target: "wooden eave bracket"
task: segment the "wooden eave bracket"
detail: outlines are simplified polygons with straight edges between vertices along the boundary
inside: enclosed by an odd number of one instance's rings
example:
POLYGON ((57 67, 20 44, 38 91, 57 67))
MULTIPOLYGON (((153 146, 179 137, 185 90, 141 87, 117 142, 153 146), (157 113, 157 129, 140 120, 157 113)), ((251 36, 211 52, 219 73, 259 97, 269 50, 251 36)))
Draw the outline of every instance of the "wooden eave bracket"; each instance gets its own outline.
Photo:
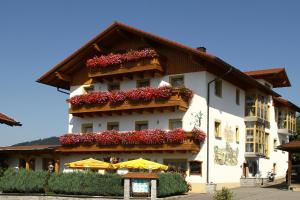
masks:
POLYGON ((63 73, 57 72, 55 72, 56 77, 61 80, 67 82, 71 82, 71 77, 70 76, 63 73))

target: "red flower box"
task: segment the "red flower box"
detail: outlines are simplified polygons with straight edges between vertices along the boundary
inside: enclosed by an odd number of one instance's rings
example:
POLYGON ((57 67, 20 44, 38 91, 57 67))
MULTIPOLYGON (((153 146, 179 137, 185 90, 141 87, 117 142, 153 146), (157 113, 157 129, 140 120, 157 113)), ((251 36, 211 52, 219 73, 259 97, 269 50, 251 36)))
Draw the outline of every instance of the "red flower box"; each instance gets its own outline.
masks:
MULTIPOLYGON (((69 99, 69 101, 72 107, 90 106, 95 105, 102 105, 108 103, 120 105, 126 100, 132 103, 148 102, 154 99, 158 101, 165 100, 169 99, 172 95, 173 88, 169 86, 165 86, 157 88, 149 88, 151 87, 133 89, 125 92, 121 91, 103 92, 95 92, 88 94, 78 95, 73 97, 69 99)), ((185 101, 190 101, 193 96, 193 92, 186 88, 180 88, 180 94, 185 101)))
MULTIPOLYGON (((177 129, 170 131, 166 131, 159 129, 149 129, 147 130, 135 131, 121 132, 113 130, 111 131, 105 131, 98 133, 76 134, 65 134, 59 138, 61 144, 64 146, 88 145, 96 144, 100 146, 105 145, 148 145, 171 144, 182 144, 187 137, 185 131, 181 129, 177 129)), ((194 128, 192 131, 194 140, 201 142, 205 140, 205 134, 203 131, 194 128)))
POLYGON ((120 54, 115 54, 111 53, 107 55, 96 56, 92 58, 87 60, 86 65, 88 68, 93 69, 106 69, 112 66, 122 64, 122 63, 136 61, 145 58, 151 58, 158 57, 158 55, 154 49, 148 48, 144 48, 146 49, 138 50, 133 50, 126 53, 120 54))

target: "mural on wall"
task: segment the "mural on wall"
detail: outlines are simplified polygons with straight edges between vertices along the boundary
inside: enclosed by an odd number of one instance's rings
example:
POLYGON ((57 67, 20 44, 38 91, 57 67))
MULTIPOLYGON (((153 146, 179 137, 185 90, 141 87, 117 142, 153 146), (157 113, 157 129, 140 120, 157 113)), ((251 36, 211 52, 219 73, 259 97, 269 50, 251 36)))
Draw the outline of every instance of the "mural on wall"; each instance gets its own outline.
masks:
POLYGON ((190 125, 194 126, 195 128, 199 128, 201 127, 201 123, 203 114, 200 110, 199 112, 194 112, 190 114, 194 117, 191 119, 193 119, 190 123, 190 125))
POLYGON ((223 165, 236 166, 238 163, 238 159, 239 149, 237 148, 234 150, 228 142, 226 142, 226 147, 224 148, 220 148, 217 146, 214 147, 214 160, 216 164, 223 165))
POLYGON ((238 163, 238 157, 239 151, 238 146, 235 150, 231 145, 232 142, 233 144, 234 132, 231 127, 227 123, 224 129, 224 138, 226 142, 226 146, 225 148, 221 148, 217 146, 214 147, 214 162, 217 164, 221 165, 236 166, 238 163))
POLYGON ((228 123, 227 123, 224 130, 224 138, 226 142, 231 143, 233 142, 234 135, 234 131, 232 130, 231 125, 230 127, 228 123))

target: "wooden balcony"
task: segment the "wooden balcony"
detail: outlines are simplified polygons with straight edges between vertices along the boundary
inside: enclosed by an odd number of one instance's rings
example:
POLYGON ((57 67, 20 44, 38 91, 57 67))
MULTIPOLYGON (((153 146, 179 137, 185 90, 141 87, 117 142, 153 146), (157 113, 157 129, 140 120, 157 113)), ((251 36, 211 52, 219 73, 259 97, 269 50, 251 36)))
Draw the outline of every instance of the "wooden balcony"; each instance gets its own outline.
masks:
POLYGON ((167 152, 171 153, 176 152, 186 153, 189 152, 195 154, 199 152, 200 150, 200 142, 195 141, 192 139, 192 135, 191 133, 187 133, 188 135, 187 139, 181 144, 165 144, 157 145, 159 144, 147 145, 102 145, 102 146, 94 144, 95 145, 87 146, 82 145, 78 146, 73 146, 69 147, 67 146, 63 146, 59 147, 56 151, 58 152, 65 153, 106 153, 110 152, 119 153, 139 153, 143 152, 147 153, 162 152, 167 152))
POLYGON ((113 105, 109 103, 102 105, 88 106, 84 106, 77 108, 71 107, 68 112, 74 116, 81 117, 90 117, 107 115, 110 116, 114 114, 120 115, 125 114, 130 114, 137 113, 141 114, 143 113, 166 112, 182 111, 184 112, 188 109, 189 103, 182 98, 180 91, 180 89, 173 89, 172 95, 168 100, 164 100, 160 101, 153 100, 149 102, 143 102, 133 103, 126 101, 119 105, 113 105))
POLYGON ((90 78, 96 79, 101 82, 106 81, 111 81, 117 79, 121 80, 126 79, 133 79, 135 74, 136 76, 143 77, 149 75, 152 77, 163 74, 164 71, 161 62, 161 60, 157 58, 147 58, 137 61, 120 64, 107 69, 108 70, 102 69, 91 69, 88 74, 90 78))

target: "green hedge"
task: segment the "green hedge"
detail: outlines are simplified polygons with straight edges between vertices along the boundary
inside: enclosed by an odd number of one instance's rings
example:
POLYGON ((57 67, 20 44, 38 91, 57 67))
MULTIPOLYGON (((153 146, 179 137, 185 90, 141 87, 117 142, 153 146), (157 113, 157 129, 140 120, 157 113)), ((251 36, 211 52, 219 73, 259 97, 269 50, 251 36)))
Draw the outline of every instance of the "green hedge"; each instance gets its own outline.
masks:
POLYGON ((0 179, 0 190, 7 193, 37 193, 44 192, 44 188, 47 184, 47 179, 48 175, 47 172, 43 171, 28 171, 28 173, 25 169, 21 169, 17 171, 14 169, 9 169, 5 171, 3 175, 0 179))
POLYGON ((184 178, 179 174, 177 173, 160 173, 162 174, 158 174, 159 178, 158 185, 158 197, 162 197, 176 195, 183 194, 187 192, 188 190, 188 185, 184 178))
MULTIPOLYGON (((59 194, 82 195, 114 196, 123 196, 123 185, 122 176, 115 174, 106 174, 104 175, 92 172, 83 172, 62 173, 49 175, 46 171, 27 171, 24 169, 17 170, 13 169, 9 169, 4 172, 3 177, 0 177, 0 191, 7 193, 44 193, 45 190, 59 194)), ((188 188, 188 184, 180 174, 174 173, 160 173, 158 183, 158 196, 161 197, 176 195, 186 193, 188 188)))
POLYGON ((102 175, 97 173, 91 172, 84 173, 80 172, 74 172, 72 173, 63 173, 55 174, 51 175, 48 183, 48 187, 49 191, 59 194, 87 195, 111 196, 123 196, 123 192, 122 179, 120 175, 114 174, 110 174, 102 175))

